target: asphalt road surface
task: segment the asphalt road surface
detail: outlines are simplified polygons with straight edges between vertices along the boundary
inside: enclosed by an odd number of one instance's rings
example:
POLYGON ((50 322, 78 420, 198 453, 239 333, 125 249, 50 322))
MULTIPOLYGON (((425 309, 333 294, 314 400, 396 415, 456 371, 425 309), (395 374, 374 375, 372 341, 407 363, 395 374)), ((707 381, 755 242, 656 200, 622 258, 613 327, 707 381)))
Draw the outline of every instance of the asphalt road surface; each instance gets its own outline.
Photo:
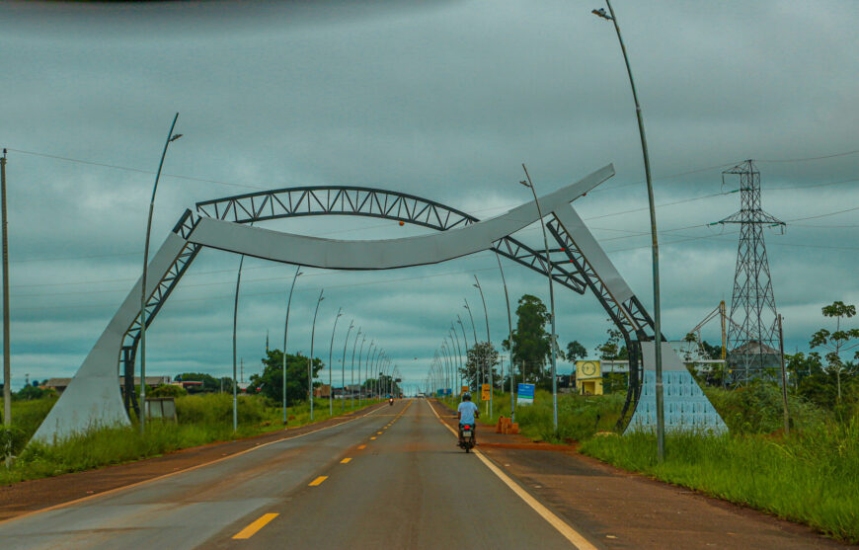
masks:
POLYGON ((856 548, 824 538, 810 528, 616 469, 576 453, 572 446, 535 443, 524 437, 492 433, 483 426, 477 453, 466 454, 456 446, 452 413, 426 399, 398 401, 392 408, 384 404, 323 423, 195 449, 125 465, 0 487, 0 550, 41 548, 62 549, 317 548, 321 549, 432 548, 567 548, 619 550, 704 549, 745 549, 812 550, 856 548))
POLYGON ((324 548, 469 548, 593 548, 587 540, 533 499, 480 454, 462 452, 449 428, 441 422, 426 400, 404 400, 391 407, 380 408, 346 423, 265 445, 208 465, 22 517, 0 524, 0 546, 2 550, 43 548, 47 549, 324 548))

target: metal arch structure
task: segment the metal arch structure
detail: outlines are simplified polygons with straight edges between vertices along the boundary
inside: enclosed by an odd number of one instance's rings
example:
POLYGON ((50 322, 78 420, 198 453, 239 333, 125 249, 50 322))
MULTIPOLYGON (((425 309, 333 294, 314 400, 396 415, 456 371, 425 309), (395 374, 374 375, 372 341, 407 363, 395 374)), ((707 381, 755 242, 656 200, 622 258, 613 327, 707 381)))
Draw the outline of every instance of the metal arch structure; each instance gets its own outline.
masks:
MULTIPOLYGON (((356 270, 387 269, 437 263, 490 249, 526 267, 552 277, 554 281, 582 295, 590 287, 626 337, 630 351, 637 349, 631 336, 653 340, 653 322, 570 204, 615 174, 611 164, 574 183, 539 199, 560 248, 549 251, 549 258, 510 236, 540 219, 535 202, 526 203, 498 217, 483 221, 457 210, 418 197, 382 190, 357 187, 305 187, 255 193, 197 203, 197 214, 186 211, 150 262, 149 273, 161 276, 147 281, 144 322, 148 328, 200 250, 208 247, 280 262, 330 269, 356 270), (339 241, 282 233, 249 226, 251 222, 309 215, 354 215, 397 220, 435 229, 439 233, 382 241, 339 241)), ((117 362, 125 365, 125 381, 132 382, 134 360, 140 332, 139 301, 141 280, 137 282, 61 397, 32 439, 48 443, 97 426, 130 424, 126 409, 134 405, 128 390, 124 407, 119 389, 117 362)), ((639 391, 632 387, 627 404, 638 397, 639 391)))

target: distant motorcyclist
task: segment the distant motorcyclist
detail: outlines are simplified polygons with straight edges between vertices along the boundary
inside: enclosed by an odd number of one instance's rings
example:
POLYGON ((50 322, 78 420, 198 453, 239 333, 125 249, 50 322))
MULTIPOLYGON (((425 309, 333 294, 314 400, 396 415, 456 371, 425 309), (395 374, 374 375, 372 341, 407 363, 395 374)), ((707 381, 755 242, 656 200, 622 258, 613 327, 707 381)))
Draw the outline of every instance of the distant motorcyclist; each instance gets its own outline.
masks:
POLYGON ((459 405, 458 408, 457 416, 459 424, 459 442, 463 443, 462 429, 463 425, 471 425, 475 445, 477 444, 476 439, 476 420, 479 416, 479 409, 471 400, 471 393, 465 392, 462 396, 462 401, 459 405))

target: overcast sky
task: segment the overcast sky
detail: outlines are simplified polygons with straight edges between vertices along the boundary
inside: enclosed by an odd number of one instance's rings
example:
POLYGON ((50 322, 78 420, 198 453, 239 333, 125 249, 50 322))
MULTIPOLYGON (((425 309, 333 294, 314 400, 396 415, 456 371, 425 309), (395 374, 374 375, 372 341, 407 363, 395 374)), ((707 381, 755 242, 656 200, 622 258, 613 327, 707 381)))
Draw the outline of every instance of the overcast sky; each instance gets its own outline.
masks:
MULTIPOLYGON (((629 82, 613 25, 590 14, 600 1, 494 1, 472 2, 280 3, 0 4, 0 146, 7 148, 13 388, 29 380, 73 375, 140 275, 148 207, 160 155, 175 112, 182 138, 170 145, 158 191, 152 230, 153 253, 185 210, 198 202, 253 191, 308 185, 356 185, 414 194, 486 219, 530 200, 521 165, 526 163, 539 194, 547 194, 611 162, 618 174, 574 205, 631 287, 652 314, 651 252, 643 162, 629 82)), ((721 171, 752 158, 761 172, 763 209, 787 223, 786 232, 765 232, 776 305, 784 317, 786 351, 807 351, 810 334, 827 323, 820 308, 836 300, 859 304, 856 270, 859 197, 859 3, 852 1, 734 1, 712 2, 615 0, 637 87, 648 135, 659 226, 663 330, 671 340, 679 340, 724 299, 730 304, 738 244, 738 226, 710 226, 740 209, 737 180, 722 181, 721 171)), ((297 283, 290 316, 289 352, 309 353, 314 306, 324 287, 313 351, 327 364, 332 350, 337 383, 346 346, 345 379, 350 381, 353 343, 359 327, 365 356, 372 342, 396 364, 408 388, 421 384, 458 314, 470 344, 474 333, 463 301, 470 303, 479 340, 485 340, 486 326, 474 275, 485 290, 492 341, 498 345, 508 332, 503 290, 494 255, 485 253, 434 266, 360 273, 307 269, 297 283), (332 343, 334 316, 343 308, 332 343)), ((147 333, 147 375, 200 371, 226 377, 232 370, 231 335, 237 256, 204 249, 147 333)), ((282 347, 287 294, 295 267, 250 259, 245 261, 239 310, 238 355, 247 375, 259 371, 267 335, 273 347, 282 347)), ((594 357, 610 326, 595 296, 556 291, 560 344, 578 339, 594 357)), ((385 239, 421 234, 423 230, 386 221, 320 217, 290 220, 270 228, 335 239, 385 239)), ((546 278, 505 260, 511 301, 529 292, 548 302, 546 278)), ((543 241, 536 224, 515 236, 537 248, 543 241)), ((719 342, 718 321, 702 330, 706 341, 719 342)))

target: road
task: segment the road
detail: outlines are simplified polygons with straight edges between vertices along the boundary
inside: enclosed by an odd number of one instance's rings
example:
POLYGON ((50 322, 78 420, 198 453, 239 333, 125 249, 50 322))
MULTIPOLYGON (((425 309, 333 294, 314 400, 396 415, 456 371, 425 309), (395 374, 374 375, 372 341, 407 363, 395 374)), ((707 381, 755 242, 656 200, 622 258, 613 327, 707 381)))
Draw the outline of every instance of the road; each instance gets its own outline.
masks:
POLYGON ((425 400, 405 400, 338 425, 268 444, 211 464, 2 523, 0 529, 3 550, 21 549, 212 548, 447 548, 462 545, 472 548, 591 548, 590 543, 529 496, 479 454, 466 454, 455 446, 455 438, 425 400))
POLYGON ((44 548, 95 549, 285 548, 470 548, 565 548, 625 550, 770 548, 788 550, 857 548, 826 539, 806 527, 613 468, 578 454, 572 447, 535 443, 523 437, 490 433, 484 427, 477 453, 467 455, 456 447, 451 413, 426 399, 400 401, 327 421, 325 426, 305 426, 256 438, 218 444, 115 467, 0 487, 0 550, 44 548))

